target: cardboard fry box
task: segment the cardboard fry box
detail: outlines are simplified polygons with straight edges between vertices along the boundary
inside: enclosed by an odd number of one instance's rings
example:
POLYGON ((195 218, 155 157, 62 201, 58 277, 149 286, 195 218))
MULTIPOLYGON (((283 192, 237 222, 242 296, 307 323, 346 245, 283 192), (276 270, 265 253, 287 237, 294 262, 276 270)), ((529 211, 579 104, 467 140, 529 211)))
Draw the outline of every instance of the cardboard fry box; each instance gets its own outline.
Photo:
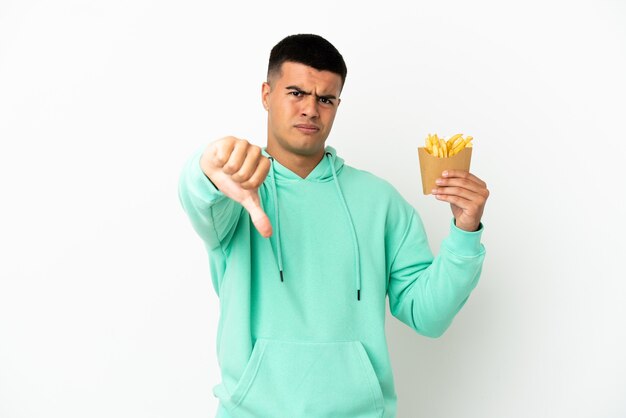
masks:
POLYGON ((431 194, 432 189, 438 187, 435 182, 436 178, 441 178, 443 170, 461 170, 469 172, 472 149, 472 147, 467 147, 463 149, 458 153, 450 157, 442 158, 436 157, 428 153, 424 147, 419 147, 418 152, 423 190, 424 195, 431 194))

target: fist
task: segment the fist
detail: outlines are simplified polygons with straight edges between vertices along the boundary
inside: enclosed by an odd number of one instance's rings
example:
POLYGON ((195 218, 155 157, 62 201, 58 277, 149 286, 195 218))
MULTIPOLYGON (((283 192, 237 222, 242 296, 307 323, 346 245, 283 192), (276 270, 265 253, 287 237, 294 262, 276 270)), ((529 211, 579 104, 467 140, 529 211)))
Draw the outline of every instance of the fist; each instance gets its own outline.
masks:
POLYGON ((228 197, 240 203, 248 212, 254 225, 262 236, 269 237, 272 233, 272 228, 269 219, 261 207, 258 189, 267 176, 271 165, 269 159, 262 155, 261 148, 248 142, 244 139, 228 136, 213 142, 208 145, 203 154, 200 161, 201 168, 206 176, 213 182, 218 189, 228 197))

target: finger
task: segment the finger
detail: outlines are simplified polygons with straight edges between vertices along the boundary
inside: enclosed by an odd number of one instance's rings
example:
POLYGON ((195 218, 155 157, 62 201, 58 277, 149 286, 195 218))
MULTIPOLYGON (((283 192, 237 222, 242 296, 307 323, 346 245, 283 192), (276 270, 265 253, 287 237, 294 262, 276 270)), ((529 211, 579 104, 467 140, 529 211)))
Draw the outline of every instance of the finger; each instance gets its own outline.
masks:
POLYGON ((268 217, 263 210, 260 204, 259 194, 255 191, 248 198, 244 199, 241 203, 243 207, 247 210, 255 227, 259 232, 262 236, 266 238, 272 235, 272 227, 268 217))
POLYGON ((467 189, 482 196, 487 196, 488 192, 486 188, 478 183, 469 179, 459 178, 444 178, 442 179, 437 179, 436 183, 439 188, 445 188, 453 186, 460 187, 467 189))
POLYGON ((226 163, 222 168, 223 172, 227 174, 231 175, 235 173, 240 169, 242 164, 245 159, 247 150, 249 143, 245 140, 238 140, 235 144, 233 149, 226 163))
POLYGON ((450 187, 446 187, 436 188, 432 190, 432 194, 436 196, 441 195, 451 196, 455 196, 460 197, 469 201, 477 202, 481 200, 482 196, 478 193, 472 191, 462 187, 448 186, 450 187))
POLYGON ((465 198, 453 195, 438 194, 434 196, 439 200, 445 201, 455 205, 464 210, 472 209, 473 205, 474 205, 472 201, 465 198))
POLYGON ((247 181, 240 183, 240 186, 245 189, 255 189, 259 188, 267 176, 271 167, 271 164, 269 159, 265 157, 261 156, 260 160, 257 165, 256 170, 247 181))
POLYGON ((214 157, 212 163, 215 167, 222 168, 228 161, 230 157, 236 142, 235 138, 231 137, 226 137, 228 138, 224 138, 217 143, 214 149, 213 154, 214 157))
POLYGON ((255 172, 261 157, 261 151, 260 147, 254 146, 248 146, 245 158, 239 170, 231 176, 233 180, 240 183, 249 179, 255 172))
POLYGON ((453 194, 442 194, 438 193, 433 195, 439 200, 445 201, 457 206, 468 216, 479 219, 483 211, 486 199, 474 194, 472 198, 468 199, 464 196, 453 194))
POLYGON ((486 183, 482 180, 473 174, 463 170, 447 170, 442 173, 442 178, 462 178, 469 179, 476 182, 486 188, 486 183))

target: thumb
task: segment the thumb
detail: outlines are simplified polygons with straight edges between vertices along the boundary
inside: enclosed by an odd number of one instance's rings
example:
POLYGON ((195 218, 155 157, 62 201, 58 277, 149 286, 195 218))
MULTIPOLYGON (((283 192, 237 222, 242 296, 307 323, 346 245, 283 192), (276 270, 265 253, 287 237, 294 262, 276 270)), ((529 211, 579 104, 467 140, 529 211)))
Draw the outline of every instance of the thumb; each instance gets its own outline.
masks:
POLYGON ((261 207, 259 195, 257 190, 254 190, 250 195, 241 201, 242 206, 247 210, 255 227, 263 237, 267 238, 272 235, 272 227, 268 217, 261 207))

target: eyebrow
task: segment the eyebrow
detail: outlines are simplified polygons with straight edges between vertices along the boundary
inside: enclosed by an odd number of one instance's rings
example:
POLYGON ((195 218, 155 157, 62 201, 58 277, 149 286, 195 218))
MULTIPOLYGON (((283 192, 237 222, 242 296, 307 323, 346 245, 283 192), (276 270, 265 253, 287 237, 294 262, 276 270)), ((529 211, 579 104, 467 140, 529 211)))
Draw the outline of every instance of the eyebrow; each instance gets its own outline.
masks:
MULTIPOLYGON (((288 90, 295 90, 305 95, 309 95, 313 94, 311 92, 307 92, 297 86, 293 85, 285 87, 288 90)), ((316 95, 317 98, 332 99, 337 99, 337 97, 333 95, 324 95, 320 96, 316 95)))

